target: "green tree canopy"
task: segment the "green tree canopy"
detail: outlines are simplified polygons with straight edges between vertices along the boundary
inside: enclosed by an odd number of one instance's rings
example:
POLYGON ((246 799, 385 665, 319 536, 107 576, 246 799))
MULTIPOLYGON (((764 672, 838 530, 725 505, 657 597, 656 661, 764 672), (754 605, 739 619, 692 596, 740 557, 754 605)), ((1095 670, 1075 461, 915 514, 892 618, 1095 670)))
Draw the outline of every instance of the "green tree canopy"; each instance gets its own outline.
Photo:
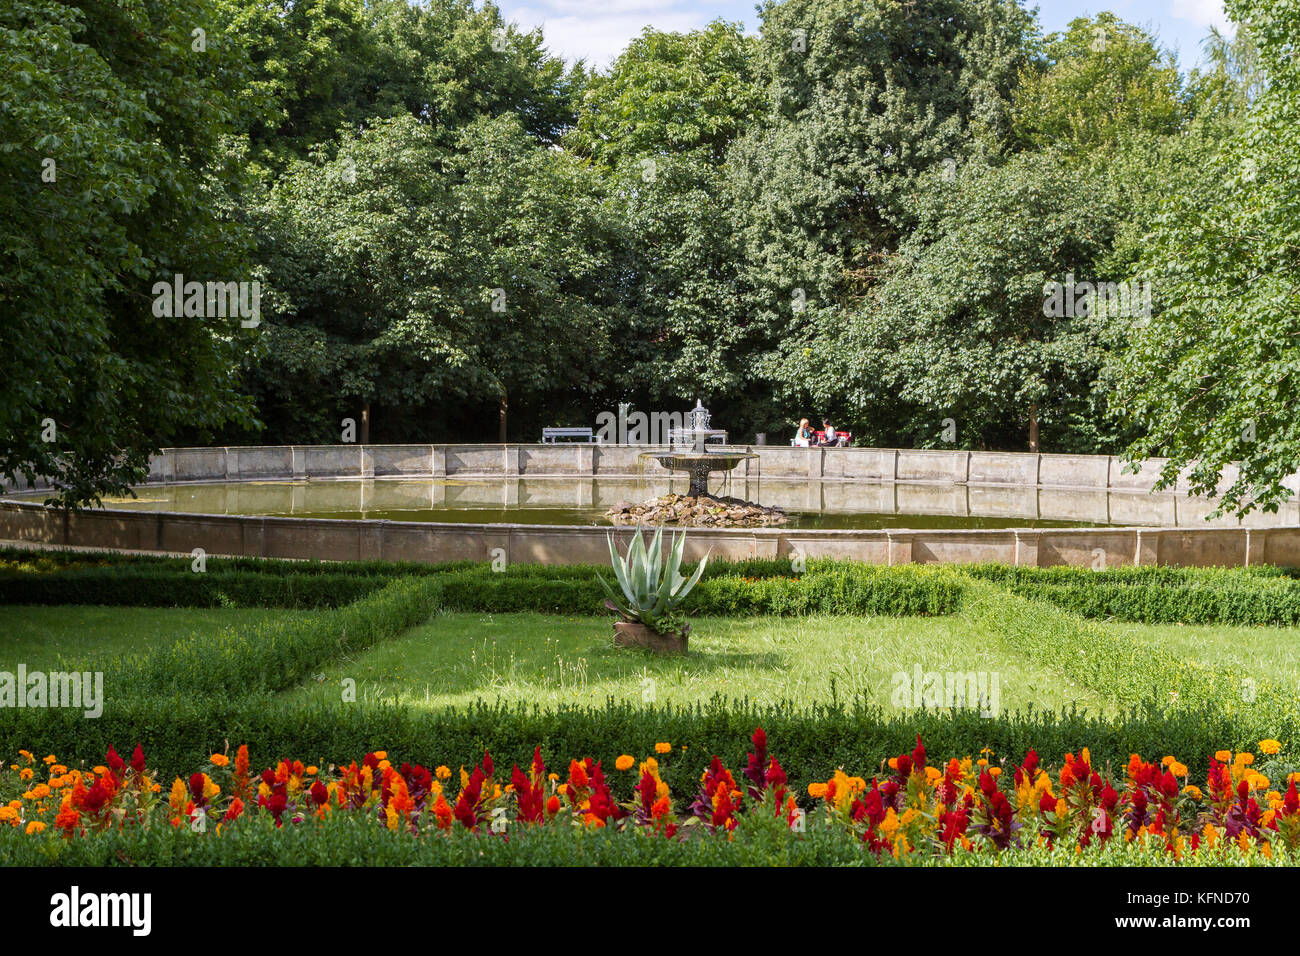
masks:
POLYGON ((1292 0, 1231 0, 1229 11, 1251 29, 1268 81, 1238 133, 1193 186, 1172 196, 1149 240, 1147 267, 1160 308, 1148 327, 1138 330, 1118 365, 1118 398, 1143 436, 1129 447, 1131 457, 1166 456, 1160 471, 1161 487, 1169 487, 1186 471, 1194 492, 1222 494, 1220 509, 1242 513, 1257 507, 1270 511, 1294 492, 1286 483, 1300 462, 1300 423, 1292 412, 1300 391, 1300 291, 1296 279, 1300 253, 1300 207, 1294 187, 1300 179, 1300 72, 1293 41, 1300 32, 1300 4, 1292 0))
POLYGON ((12 0, 0 8, 0 166, 6 187, 0 194, 0 300, 8 320, 0 324, 0 474, 51 475, 64 503, 80 503, 123 490, 143 475, 149 453, 184 436, 202 436, 249 414, 233 372, 254 331, 241 329, 240 320, 157 315, 152 308, 154 283, 183 274, 187 281, 252 282, 246 231, 234 212, 241 180, 238 144, 230 139, 241 118, 232 94, 242 83, 241 51, 221 32, 217 10, 204 0, 142 0, 136 3, 71 5, 47 0, 12 0))

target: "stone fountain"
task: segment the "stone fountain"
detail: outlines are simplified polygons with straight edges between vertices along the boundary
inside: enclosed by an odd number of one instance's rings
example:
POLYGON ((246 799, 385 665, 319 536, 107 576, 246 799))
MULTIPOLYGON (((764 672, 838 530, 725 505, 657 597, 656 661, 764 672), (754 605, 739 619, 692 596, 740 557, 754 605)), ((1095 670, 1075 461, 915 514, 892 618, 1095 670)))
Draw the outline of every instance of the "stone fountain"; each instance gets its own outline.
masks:
POLYGON ((668 453, 643 453, 643 457, 652 458, 671 471, 689 475, 689 496, 696 497, 708 494, 708 480, 713 473, 728 473, 744 460, 757 458, 757 454, 709 451, 706 443, 711 438, 719 438, 726 443, 726 431, 710 428, 710 413, 697 398, 697 404, 686 416, 686 427, 669 430, 669 449, 668 453))
POLYGON ((788 520, 783 511, 729 497, 709 496, 708 483, 713 474, 728 474, 744 460, 759 458, 755 453, 712 451, 707 448, 707 440, 715 438, 726 444, 726 431, 710 427, 710 413, 697 398, 696 406, 686 414, 685 427, 669 430, 669 451, 644 452, 639 457, 643 460, 653 460, 674 473, 687 474, 689 481, 687 496, 672 494, 637 505, 618 505, 606 514, 613 524, 665 524, 723 527, 749 527, 782 524, 788 520))

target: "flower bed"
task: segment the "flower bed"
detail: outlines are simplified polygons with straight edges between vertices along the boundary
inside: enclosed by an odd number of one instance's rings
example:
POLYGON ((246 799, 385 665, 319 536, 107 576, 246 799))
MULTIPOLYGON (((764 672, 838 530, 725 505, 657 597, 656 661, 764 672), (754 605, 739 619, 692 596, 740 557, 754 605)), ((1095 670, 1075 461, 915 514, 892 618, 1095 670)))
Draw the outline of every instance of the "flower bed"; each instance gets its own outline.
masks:
MULTIPOLYGON (((796 794, 759 728, 745 767, 735 775, 715 756, 690 794, 673 794, 660 773, 676 752, 665 742, 643 759, 621 754, 610 771, 592 758, 570 760, 564 772, 549 771, 538 748, 529 767, 503 773, 488 754, 470 771, 392 762, 384 752, 367 753, 362 761, 323 769, 287 759, 254 774, 246 747, 211 757, 207 765, 165 788, 148 766, 141 746, 125 761, 111 747, 104 764, 85 772, 24 751, 0 773, 0 822, 34 836, 72 841, 110 832, 171 828, 211 840, 249 826, 293 827, 349 816, 416 839, 456 834, 508 840, 522 830, 607 828, 665 841, 732 840, 741 824, 759 823, 796 841, 815 828, 850 835, 872 856, 910 862, 973 854, 991 858, 1025 849, 1081 855, 1121 841, 1179 861, 1208 853, 1264 858, 1300 850, 1300 772, 1291 772, 1277 786, 1255 768, 1255 754, 1217 752, 1202 787, 1190 783, 1188 769, 1172 756, 1150 763, 1133 754, 1119 779, 1094 768, 1086 748, 1049 772, 1032 749, 1020 760, 960 757, 932 766, 919 736, 914 751, 890 759, 870 781, 843 771, 796 794), (633 800, 618 802, 610 786, 610 774, 630 774, 636 780, 633 800)), ((1258 750, 1271 758, 1282 748, 1278 741, 1264 740, 1258 750)))

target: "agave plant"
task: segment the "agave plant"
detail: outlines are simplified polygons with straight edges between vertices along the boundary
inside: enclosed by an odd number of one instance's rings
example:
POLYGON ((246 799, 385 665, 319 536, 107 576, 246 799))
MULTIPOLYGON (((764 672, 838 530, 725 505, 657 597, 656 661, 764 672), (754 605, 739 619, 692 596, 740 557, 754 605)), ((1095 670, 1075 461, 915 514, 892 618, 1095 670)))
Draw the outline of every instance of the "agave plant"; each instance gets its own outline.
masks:
POLYGON ((624 558, 619 555, 612 536, 607 536, 613 570, 621 590, 619 595, 600 575, 596 575, 609 597, 608 606, 622 614, 625 619, 639 622, 657 631, 670 627, 682 602, 700 579, 708 560, 707 554, 688 580, 680 574, 686 535, 674 536, 666 561, 661 548, 662 528, 658 528, 647 548, 639 530, 635 533, 624 558))

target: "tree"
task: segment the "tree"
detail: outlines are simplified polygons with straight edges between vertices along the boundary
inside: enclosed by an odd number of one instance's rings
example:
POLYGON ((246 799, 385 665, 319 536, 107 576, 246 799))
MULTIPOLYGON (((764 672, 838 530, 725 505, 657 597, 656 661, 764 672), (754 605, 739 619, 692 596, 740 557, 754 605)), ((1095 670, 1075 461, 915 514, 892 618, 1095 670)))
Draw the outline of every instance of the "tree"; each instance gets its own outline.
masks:
POLYGON ((1159 472, 1159 488, 1170 488, 1185 470, 1193 493, 1222 495, 1219 510, 1244 514, 1253 509, 1273 510, 1293 493, 1284 483, 1300 463, 1300 424, 1293 412, 1300 390, 1300 291, 1295 280, 1300 253, 1300 210, 1293 187, 1300 177, 1300 75, 1293 52, 1293 39, 1300 30, 1300 3, 1232 0, 1229 13, 1250 27, 1269 85, 1254 101, 1243 127, 1194 185, 1172 197, 1149 241, 1148 270, 1160 308, 1148 327, 1139 330, 1117 366, 1117 401, 1144 435, 1127 449, 1134 463, 1149 456, 1167 457, 1159 472))
POLYGON ((341 128, 356 133, 383 119, 408 114, 443 132, 446 146, 457 130, 483 115, 513 112, 532 135, 554 145, 573 120, 573 99, 586 80, 582 63, 569 68, 545 51, 540 30, 522 31, 502 20, 498 8, 489 3, 477 11, 471 0, 440 0, 414 5, 406 0, 222 0, 230 30, 248 50, 254 68, 242 93, 265 111, 249 130, 256 155, 274 171, 335 137, 341 128))
POLYGON ((1039 447, 1040 425, 1067 447, 1075 419, 1093 414, 1087 400, 1103 356, 1100 347, 1106 324, 1120 319, 1074 286, 1108 277, 1096 275, 1095 263, 1107 246, 1117 212, 1098 200, 1097 184, 1086 177, 1068 175, 1060 156, 1028 153, 997 167, 973 163, 918 190, 919 221, 916 229, 879 268, 879 279, 867 301, 849 317, 847 335, 834 315, 825 315, 817 345, 788 349, 786 377, 809 381, 818 400, 827 404, 846 393, 852 409, 867 423, 864 439, 930 446, 957 441, 985 447, 1039 447))
POLYGON ((567 147, 612 169, 627 159, 638 160, 672 154, 699 153, 715 166, 723 160, 728 147, 762 107, 761 91, 754 79, 754 41, 744 36, 742 26, 715 20, 703 29, 684 33, 661 32, 647 27, 616 60, 607 74, 595 76, 583 95, 576 125, 564 139, 567 147))
MULTIPOLYGON (((266 211, 271 230, 266 253, 274 288, 268 318, 269 353, 252 372, 255 388, 278 423, 307 423, 318 437, 337 434, 337 413, 378 405, 398 413, 450 401, 492 402, 500 416, 499 439, 505 441, 506 413, 511 400, 537 399, 564 387, 589 386, 604 367, 609 333, 602 310, 603 238, 608 229, 595 179, 574 158, 538 145, 514 116, 478 120, 461 132, 452 148, 443 148, 437 131, 407 116, 380 122, 359 137, 344 136, 337 155, 323 163, 294 162, 274 189, 266 211), (284 381, 298 382, 291 392, 279 391, 284 381)), ((396 420, 385 434, 398 439, 418 436, 419 424, 396 420)))
POLYGON ((123 492, 146 474, 149 453, 183 435, 206 436, 229 422, 250 420, 232 371, 256 331, 242 328, 241 317, 161 315, 154 308, 154 284, 183 273, 187 281, 253 282, 246 231, 233 213, 241 183, 239 146, 230 136, 242 120, 232 94, 244 82, 239 49, 222 34, 215 7, 199 0, 156 0, 127 4, 67 4, 45 0, 11 0, 0 11, 0 173, 8 186, 0 195, 0 302, 8 320, 0 324, 0 475, 52 476, 60 503, 73 506, 123 492))
POLYGON ((773 426, 789 415, 788 408, 812 398, 805 377, 787 378, 781 353, 810 346, 817 326, 847 312, 868 293, 881 257, 894 249, 913 224, 913 188, 922 176, 975 156, 996 152, 1007 136, 1011 89, 1028 52, 1032 18, 1015 3, 998 0, 938 0, 913 7, 881 0, 866 4, 850 0, 787 0, 763 5, 759 76, 767 83, 768 117, 734 145, 727 159, 728 198, 736 212, 745 296, 739 309, 761 351, 754 359, 756 390, 767 394, 761 412, 773 426))
POLYGON ((1042 59, 1024 68, 1014 96, 1013 126, 1015 136, 1029 149, 1070 148, 1104 150, 1113 146, 1125 134, 1139 130, 1167 136, 1182 128, 1187 114, 1179 71, 1173 56, 1159 47, 1154 38, 1141 28, 1122 22, 1107 11, 1094 18, 1076 18, 1063 33, 1052 34, 1044 41, 1042 59))

